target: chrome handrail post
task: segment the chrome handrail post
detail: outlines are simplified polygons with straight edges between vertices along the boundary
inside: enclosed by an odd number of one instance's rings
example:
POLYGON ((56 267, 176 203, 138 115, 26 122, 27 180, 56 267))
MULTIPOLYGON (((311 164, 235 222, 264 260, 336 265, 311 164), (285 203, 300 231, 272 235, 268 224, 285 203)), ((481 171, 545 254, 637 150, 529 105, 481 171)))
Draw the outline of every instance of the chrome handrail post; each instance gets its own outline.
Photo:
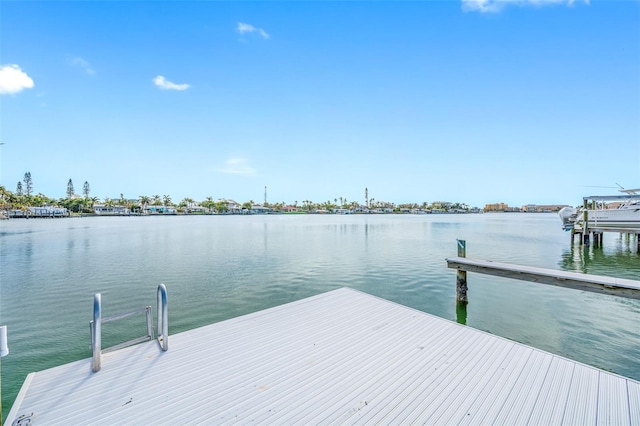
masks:
POLYGON ((168 309, 167 292, 166 288, 164 284, 159 284, 157 292, 157 300, 158 322, 158 341, 163 351, 168 351, 168 309))
POLYGON ((92 372, 98 372, 101 367, 101 325, 102 321, 101 312, 101 293, 94 294, 93 322, 91 329, 92 357, 92 372))

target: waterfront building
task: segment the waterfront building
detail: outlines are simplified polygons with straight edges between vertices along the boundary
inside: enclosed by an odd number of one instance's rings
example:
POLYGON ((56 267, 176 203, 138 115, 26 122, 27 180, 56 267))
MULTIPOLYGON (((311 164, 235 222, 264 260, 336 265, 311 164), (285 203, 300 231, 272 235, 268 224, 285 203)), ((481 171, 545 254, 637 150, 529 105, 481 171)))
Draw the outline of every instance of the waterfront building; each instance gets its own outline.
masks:
POLYGON ((159 214, 176 215, 178 210, 174 207, 170 206, 157 206, 153 205, 151 206, 147 206, 144 210, 145 214, 159 214))
POLYGON ((522 206, 521 210, 525 212, 534 212, 532 213, 540 212, 538 213, 545 212, 557 212, 565 207, 570 207, 567 205, 543 205, 529 204, 522 206))
POLYGON ((93 206, 95 215, 131 215, 131 210, 125 206, 117 205, 107 205, 97 204, 93 206))

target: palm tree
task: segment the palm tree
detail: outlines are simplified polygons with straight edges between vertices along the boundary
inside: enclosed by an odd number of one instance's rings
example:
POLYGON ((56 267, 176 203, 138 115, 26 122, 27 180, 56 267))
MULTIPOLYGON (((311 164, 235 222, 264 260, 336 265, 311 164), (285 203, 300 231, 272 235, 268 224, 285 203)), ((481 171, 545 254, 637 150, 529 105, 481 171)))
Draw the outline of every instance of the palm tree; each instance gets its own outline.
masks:
POLYGON ((159 195, 155 195, 152 197, 153 203, 153 205, 161 205, 161 199, 159 195))
POLYGON ((0 186, 0 205, 5 206, 8 202, 10 198, 11 193, 3 186, 0 186))
POLYGON ((165 206, 169 206, 172 205, 171 197, 168 195, 164 195, 163 198, 163 203, 165 206))
POLYGON ((150 197, 146 196, 139 196, 139 199, 140 203, 142 206, 143 213, 145 212, 150 201, 151 200, 150 197))
POLYGON ((215 202, 211 196, 207 196, 205 200, 200 203, 201 206, 207 208, 209 213, 211 213, 211 210, 214 209, 215 205, 215 202))
POLYGON ((189 210, 192 206, 194 204, 194 200, 188 197, 184 197, 180 204, 180 206, 187 207, 187 212, 189 212, 189 210))
POLYGON ((229 203, 226 201, 220 201, 215 203, 215 210, 218 212, 224 212, 228 211, 229 207, 229 203))

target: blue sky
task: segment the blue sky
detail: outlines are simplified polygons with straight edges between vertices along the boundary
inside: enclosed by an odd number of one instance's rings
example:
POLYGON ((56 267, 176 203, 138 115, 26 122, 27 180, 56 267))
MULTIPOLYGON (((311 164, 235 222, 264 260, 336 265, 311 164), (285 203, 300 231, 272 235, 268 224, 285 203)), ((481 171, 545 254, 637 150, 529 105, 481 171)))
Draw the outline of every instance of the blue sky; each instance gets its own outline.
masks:
POLYGON ((351 1, 225 2, 77 1, 71 2, 3 1, 0 7, 0 98, 1 184, 13 192, 26 171, 31 172, 35 191, 56 198, 64 197, 69 178, 79 194, 84 180, 90 183, 92 196, 109 198, 170 195, 175 203, 185 197, 263 201, 265 185, 269 202, 324 201, 342 198, 364 202, 365 186, 370 198, 398 203, 443 201, 462 202, 477 206, 501 201, 516 206, 528 203, 580 204, 584 195, 616 193, 610 186, 640 187, 640 1, 530 0, 394 1, 351 1))

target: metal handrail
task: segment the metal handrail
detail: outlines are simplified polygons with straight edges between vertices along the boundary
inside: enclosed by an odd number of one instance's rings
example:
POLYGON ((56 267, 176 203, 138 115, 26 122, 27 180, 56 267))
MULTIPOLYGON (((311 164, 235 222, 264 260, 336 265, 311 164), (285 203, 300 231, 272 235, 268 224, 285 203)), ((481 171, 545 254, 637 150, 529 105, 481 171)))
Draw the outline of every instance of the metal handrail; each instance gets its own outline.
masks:
POLYGON ((92 360, 92 371, 97 372, 101 369, 101 326, 102 322, 101 315, 101 293, 94 294, 93 320, 90 324, 91 336, 92 360))
POLYGON ((166 288, 164 284, 159 284, 157 291, 157 311, 158 335, 157 339, 163 351, 168 351, 168 309, 167 292, 166 288))
MULTIPOLYGON (((154 336, 153 319, 150 305, 145 308, 103 319, 101 311, 101 293, 96 293, 94 297, 93 319, 90 323, 91 344, 92 356, 92 372, 98 372, 101 368, 101 353, 112 351, 146 341, 152 340, 154 336), (125 318, 143 312, 145 313, 147 325, 147 335, 124 342, 106 349, 102 350, 101 333, 101 327, 103 323, 125 318)), ((168 349, 168 318, 166 288, 162 283, 158 288, 158 328, 162 331, 162 335, 158 334, 158 339, 164 352, 168 349), (161 295, 161 287, 162 289, 162 298, 161 295)))

